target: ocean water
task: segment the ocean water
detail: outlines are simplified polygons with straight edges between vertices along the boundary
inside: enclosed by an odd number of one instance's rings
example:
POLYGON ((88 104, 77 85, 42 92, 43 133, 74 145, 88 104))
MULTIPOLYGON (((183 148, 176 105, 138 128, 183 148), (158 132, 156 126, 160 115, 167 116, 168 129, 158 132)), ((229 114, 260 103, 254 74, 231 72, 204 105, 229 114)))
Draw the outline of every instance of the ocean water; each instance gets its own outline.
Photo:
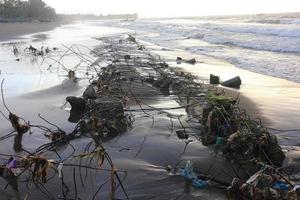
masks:
MULTIPOLYGON (((238 67, 262 74, 277 77, 291 81, 300 83, 300 14, 281 15, 264 15, 242 16, 210 17, 178 19, 142 19, 135 22, 122 23, 121 26, 133 30, 144 40, 163 46, 171 47, 187 50, 192 53, 201 54, 214 57, 225 60, 238 67)), ((110 25, 120 26, 120 22, 110 23, 110 25)))

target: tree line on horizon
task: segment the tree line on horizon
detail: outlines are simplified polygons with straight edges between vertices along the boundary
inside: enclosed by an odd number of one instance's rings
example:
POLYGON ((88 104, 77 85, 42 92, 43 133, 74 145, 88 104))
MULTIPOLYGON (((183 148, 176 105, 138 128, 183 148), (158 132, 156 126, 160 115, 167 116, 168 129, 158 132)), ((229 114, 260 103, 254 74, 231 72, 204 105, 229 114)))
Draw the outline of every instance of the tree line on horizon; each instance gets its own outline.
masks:
POLYGON ((55 9, 49 6, 42 0, 0 0, 0 19, 2 20, 15 21, 30 21, 34 20, 45 21, 51 21, 56 19, 57 17, 55 9))
POLYGON ((81 20, 114 19, 125 19, 125 20, 135 19, 139 18, 137 14, 123 14, 105 15, 83 14, 67 14, 69 15, 61 14, 57 14, 54 8, 49 6, 42 0, 0 0, 0 22, 28 22, 36 20, 44 22, 58 20, 81 20))

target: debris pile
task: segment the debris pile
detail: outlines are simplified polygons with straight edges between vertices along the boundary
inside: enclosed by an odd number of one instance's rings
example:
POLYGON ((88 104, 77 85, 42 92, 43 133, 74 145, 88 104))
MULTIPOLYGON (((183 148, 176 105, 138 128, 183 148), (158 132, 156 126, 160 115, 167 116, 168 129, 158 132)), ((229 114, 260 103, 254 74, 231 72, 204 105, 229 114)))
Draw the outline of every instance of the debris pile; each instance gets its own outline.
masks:
POLYGON ((82 117, 81 128, 85 129, 84 133, 85 132, 95 131, 103 137, 107 132, 111 136, 126 132, 128 123, 125 115, 123 106, 122 102, 118 99, 113 97, 103 96, 105 97, 100 97, 93 100, 89 100, 85 107, 87 108, 86 115, 82 117))
MULTIPOLYGON (((39 48, 33 47, 31 44, 30 46, 24 49, 24 53, 25 52, 29 53, 35 56, 45 56, 51 52, 53 51, 57 51, 58 49, 59 48, 55 47, 51 49, 50 47, 46 47, 42 46, 39 48)), ((13 52, 16 56, 15 50, 16 51, 14 47, 13 52)), ((19 54, 19 51, 18 52, 19 54)))
POLYGON ((273 135, 257 121, 251 119, 243 112, 239 108, 237 104, 237 100, 218 94, 208 95, 208 103, 205 108, 203 114, 203 123, 207 125, 207 132, 203 134, 202 141, 204 145, 217 145, 219 149, 221 148, 225 157, 237 163, 249 173, 251 174, 255 173, 258 169, 257 165, 253 165, 254 160, 276 167, 281 167, 285 158, 285 156, 279 144, 278 144, 276 136, 273 135))
POLYGON ((299 182, 292 182, 282 175, 279 171, 274 168, 270 166, 261 165, 262 169, 254 174, 246 181, 241 180, 237 178, 234 179, 230 187, 228 187, 228 195, 229 199, 272 199, 277 200, 275 199, 298 200, 300 197, 300 192, 299 188, 300 188, 299 182))

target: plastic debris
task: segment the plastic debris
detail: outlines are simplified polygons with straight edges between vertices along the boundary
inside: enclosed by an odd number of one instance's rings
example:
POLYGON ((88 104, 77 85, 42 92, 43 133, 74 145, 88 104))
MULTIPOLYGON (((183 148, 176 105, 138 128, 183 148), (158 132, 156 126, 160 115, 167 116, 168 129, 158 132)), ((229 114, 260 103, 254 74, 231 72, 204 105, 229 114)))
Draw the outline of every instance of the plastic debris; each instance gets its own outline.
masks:
POLYGON ((289 186, 281 181, 278 181, 274 183, 272 188, 274 189, 288 191, 289 190, 289 186))
POLYGON ((300 190, 300 185, 295 185, 293 189, 295 191, 296 191, 300 190))
POLYGON ((192 181, 192 185, 193 187, 201 189, 202 188, 206 187, 208 185, 207 181, 206 181, 199 179, 195 179, 193 180, 192 181))
POLYGON ((281 199, 292 200, 298 200, 300 196, 298 195, 300 194, 298 190, 296 190, 300 188, 300 185, 295 185, 297 186, 292 187, 294 183, 291 182, 281 174, 272 167, 270 166, 263 166, 263 169, 259 171, 253 175, 245 182, 239 179, 235 179, 232 184, 228 189, 231 199, 272 199, 277 200, 281 199))
POLYGON ((196 174, 193 172, 193 168, 192 163, 189 159, 186 164, 184 169, 181 169, 180 174, 182 176, 185 178, 190 180, 195 179, 197 178, 196 174))
POLYGON ((223 141, 223 138, 221 137, 217 137, 216 140, 216 145, 221 145, 223 141))
POLYGON ((272 134, 257 121, 250 119, 252 118, 245 117, 244 113, 237 107, 237 100, 218 93, 212 93, 207 96, 207 102, 206 107, 203 108, 202 123, 206 125, 206 132, 202 136, 202 143, 205 145, 215 145, 217 151, 218 150, 222 149, 222 152, 225 157, 232 162, 238 164, 251 174, 257 172, 258 166, 252 161, 256 160, 264 163, 268 165, 272 165, 277 167, 281 167, 285 158, 284 152, 283 152, 281 147, 278 143, 276 136, 272 134))
POLYGON ((14 158, 10 158, 7 163, 6 166, 7 170, 8 169, 16 168, 17 166, 17 162, 14 158))
POLYGON ((180 170, 180 175, 186 179, 191 181, 192 182, 192 186, 196 188, 203 188, 207 186, 208 185, 207 181, 203 180, 198 178, 196 174, 194 173, 192 163, 189 159, 186 164, 185 168, 180 170))
POLYGON ((58 177, 61 178, 63 177, 62 173, 63 163, 59 163, 58 168, 57 166, 58 173, 58 177))

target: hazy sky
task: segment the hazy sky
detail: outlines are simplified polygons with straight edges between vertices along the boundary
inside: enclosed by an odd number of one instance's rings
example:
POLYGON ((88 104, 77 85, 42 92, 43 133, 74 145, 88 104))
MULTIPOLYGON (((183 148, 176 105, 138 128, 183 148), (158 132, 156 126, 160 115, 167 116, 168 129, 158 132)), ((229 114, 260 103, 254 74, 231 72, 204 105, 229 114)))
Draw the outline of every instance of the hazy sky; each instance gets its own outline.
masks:
POLYGON ((175 16, 192 16, 232 14, 241 14, 264 13, 289 12, 300 12, 300 0, 45 0, 46 3, 56 9, 58 13, 80 13, 85 14, 89 13, 98 14, 106 14, 129 13, 137 13, 141 16, 146 17, 157 17, 164 16, 162 17, 175 16))

